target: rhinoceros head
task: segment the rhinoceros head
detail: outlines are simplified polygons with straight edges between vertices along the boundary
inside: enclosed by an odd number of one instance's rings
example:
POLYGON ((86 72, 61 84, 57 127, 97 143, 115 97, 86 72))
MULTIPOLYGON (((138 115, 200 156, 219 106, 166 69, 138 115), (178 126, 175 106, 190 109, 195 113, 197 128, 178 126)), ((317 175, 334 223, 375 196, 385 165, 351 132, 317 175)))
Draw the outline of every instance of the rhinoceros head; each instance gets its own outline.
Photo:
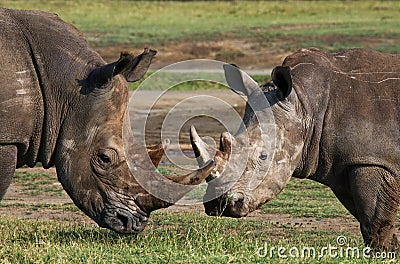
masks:
POLYGON ((232 90, 247 98, 247 102, 242 124, 235 136, 227 132, 222 133, 220 140, 220 146, 217 151, 204 142, 192 126, 191 133, 191 142, 198 161, 201 166, 209 159, 215 159, 216 167, 207 179, 208 185, 204 200, 205 212, 210 215, 221 215, 235 217, 241 217, 246 215, 274 197, 283 189, 298 166, 303 146, 301 119, 299 117, 299 110, 297 96, 292 90, 292 79, 289 67, 276 67, 272 73, 272 80, 260 87, 253 79, 233 65, 224 65, 225 75, 227 82, 232 90))
POLYGON ((196 184, 200 182, 207 176, 214 164, 210 164, 202 169, 186 176, 168 179, 157 174, 154 165, 158 164, 163 152, 162 147, 151 148, 148 152, 145 147, 136 145, 129 130, 130 125, 127 113, 128 95, 128 88, 127 81, 137 81, 145 74, 156 51, 146 49, 140 56, 134 56, 128 53, 122 53, 120 58, 117 62, 96 67, 88 72, 84 80, 79 81, 80 87, 79 94, 74 98, 70 98, 70 109, 64 109, 67 113, 62 125, 57 145, 55 161, 59 180, 76 205, 101 226, 109 228, 120 233, 129 233, 142 231, 145 226, 151 211, 171 205, 173 201, 181 198, 184 194, 170 190, 164 190, 175 194, 171 200, 164 201, 147 192, 137 180, 138 175, 143 179, 151 181, 152 188, 166 188, 164 182, 172 181, 183 184, 196 184), (132 166, 127 165, 130 159, 132 166))

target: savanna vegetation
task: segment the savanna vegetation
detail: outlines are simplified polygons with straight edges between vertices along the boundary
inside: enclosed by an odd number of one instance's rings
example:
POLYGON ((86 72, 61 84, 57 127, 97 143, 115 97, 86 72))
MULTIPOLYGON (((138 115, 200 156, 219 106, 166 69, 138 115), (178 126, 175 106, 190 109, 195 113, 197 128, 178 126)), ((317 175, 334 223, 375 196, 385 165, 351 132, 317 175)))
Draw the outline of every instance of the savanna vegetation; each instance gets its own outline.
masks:
MULTIPOLYGON (((294 179, 278 197, 262 208, 257 217, 246 219, 232 219, 220 217, 210 217, 195 211, 158 211, 153 213, 148 226, 145 231, 137 235, 119 235, 111 231, 98 228, 89 220, 85 223, 75 223, 71 220, 82 214, 71 202, 51 204, 47 201, 32 203, 21 203, 7 199, 0 205, 28 213, 45 211, 50 217, 46 220, 27 219, 5 216, 0 217, 0 263, 169 263, 264 263, 273 260, 274 262, 305 263, 319 259, 325 263, 335 263, 348 260, 355 261, 356 257, 347 258, 339 255, 332 257, 323 251, 323 247, 337 247, 337 237, 345 237, 349 246, 363 249, 361 237, 348 229, 342 230, 317 224, 313 227, 307 227, 307 223, 327 221, 337 225, 336 221, 340 221, 344 224, 354 225, 354 222, 328 188, 310 181, 294 179), (315 254, 296 257, 295 252, 288 253, 291 248, 303 249, 309 247, 315 247, 315 254), (279 216, 269 221, 262 220, 262 214, 275 214, 279 216), (50 218, 52 213, 63 212, 64 218, 50 218), (287 248, 286 252, 281 252, 286 258, 279 257, 277 247, 287 248)), ((43 173, 37 173, 29 185, 19 172, 13 184, 34 197, 45 194, 51 197, 58 196, 58 192, 62 191, 61 186, 57 185, 54 175, 43 173), (48 184, 53 184, 53 193, 48 193, 48 184), (43 185, 34 184, 35 182, 47 182, 43 185)), ((168 168, 161 168, 166 172, 168 168)))
POLYGON ((226 38, 256 37, 260 41, 259 45, 267 45, 288 50, 310 45, 333 50, 349 47, 364 46, 386 51, 399 52, 398 40, 400 33, 398 14, 400 10, 400 2, 396 1, 215 1, 181 1, 177 2, 163 1, 52 1, 34 0, 30 1, 0 1, 0 6, 23 9, 38 9, 59 14, 61 18, 73 24, 84 33, 93 47, 127 44, 141 47, 144 43, 160 46, 170 41, 186 39, 207 40, 226 38))

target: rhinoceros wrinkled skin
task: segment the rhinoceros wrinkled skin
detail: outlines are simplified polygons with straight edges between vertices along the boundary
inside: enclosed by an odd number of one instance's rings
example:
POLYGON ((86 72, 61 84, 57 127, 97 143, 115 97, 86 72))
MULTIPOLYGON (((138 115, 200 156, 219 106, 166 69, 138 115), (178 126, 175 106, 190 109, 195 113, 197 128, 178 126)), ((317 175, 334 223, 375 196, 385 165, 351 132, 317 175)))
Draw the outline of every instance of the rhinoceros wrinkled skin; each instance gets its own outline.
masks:
MULTIPOLYGON (((399 102, 400 88, 400 56, 364 49, 353 49, 332 53, 326 53, 314 48, 300 50, 287 57, 281 66, 276 67, 272 73, 272 80, 261 86, 244 73, 232 66, 225 66, 226 80, 233 90, 246 96, 248 100, 243 120, 248 134, 248 149, 251 153, 244 170, 236 183, 219 198, 204 203, 207 214, 241 217, 246 215, 279 194, 291 177, 308 178, 329 186, 340 201, 359 222, 361 231, 365 244, 375 248, 398 249, 399 245, 395 234, 395 219, 400 200, 400 106, 399 102), (272 111, 276 127, 276 145, 272 160, 266 169, 261 161, 267 158, 260 151, 261 140, 260 125, 255 117, 257 112, 272 111), (248 103, 263 96, 268 100, 270 107, 253 110, 248 103), (248 187, 255 177, 260 177, 258 171, 262 171, 260 183, 254 188, 248 187)), ((243 162, 247 157, 240 157, 240 147, 236 152, 231 150, 236 146, 242 146, 244 130, 240 130, 234 137, 226 132, 221 136, 221 144, 215 155, 217 175, 213 173, 207 191, 209 195, 224 187, 224 177, 228 177, 239 163, 243 162)), ((191 134, 193 148, 201 163, 210 158, 210 148, 199 136, 193 128, 191 134)))
MULTIPOLYGON (((128 82, 137 81, 145 74, 156 52, 146 48, 142 54, 135 56, 129 52, 122 52, 119 60, 107 65, 99 54, 89 48, 82 34, 73 26, 64 22, 55 15, 37 11, 25 11, 0 8, 0 70, 0 200, 4 195, 10 183, 16 168, 26 165, 31 167, 40 162, 45 169, 55 165, 59 181, 77 206, 100 225, 121 233, 135 233, 144 229, 151 211, 171 205, 172 204, 156 198, 142 188, 131 171, 137 174, 159 177, 153 165, 157 165, 164 151, 158 147, 149 149, 150 160, 144 147, 140 148, 132 142, 124 142, 123 132, 124 126, 130 127, 126 112, 128 101, 128 82), (134 158, 134 168, 130 168, 127 163, 127 158, 134 158)), ((197 184, 208 175, 214 164, 210 164, 207 168, 171 180, 184 184, 197 184)))

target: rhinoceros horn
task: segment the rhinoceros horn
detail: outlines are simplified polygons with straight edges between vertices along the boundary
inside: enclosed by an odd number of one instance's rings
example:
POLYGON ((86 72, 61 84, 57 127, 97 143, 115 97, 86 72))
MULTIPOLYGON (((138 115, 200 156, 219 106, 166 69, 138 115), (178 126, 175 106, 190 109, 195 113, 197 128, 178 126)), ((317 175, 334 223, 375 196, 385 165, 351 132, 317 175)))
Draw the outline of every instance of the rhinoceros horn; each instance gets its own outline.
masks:
MULTIPOLYGON (((204 168, 208 166, 208 165, 212 165, 212 158, 211 158, 206 162, 205 162, 200 166, 202 169, 184 176, 175 177, 163 176, 170 180, 176 183, 186 185, 196 185, 201 183, 204 178, 200 177, 197 177, 197 173, 200 172, 201 176, 204 172, 206 172, 204 168)), ((169 142, 165 143, 162 143, 150 146, 147 147, 148 154, 154 166, 154 167, 158 167, 159 164, 161 159, 165 152, 166 147, 169 142)))
POLYGON ((157 168, 162 158, 165 153, 165 151, 169 144, 169 141, 166 141, 166 142, 146 147, 147 149, 148 154, 154 166, 155 167, 157 168))
MULTIPOLYGON (((202 166, 207 160, 214 159, 216 163, 216 167, 210 176, 205 180, 209 181, 218 177, 224 170, 228 161, 231 157, 233 148, 237 149, 241 146, 245 147, 248 143, 248 139, 244 132, 243 136, 238 134, 236 138, 228 132, 222 132, 220 139, 220 146, 218 150, 209 145, 201 139, 197 133, 195 128, 192 125, 190 132, 190 136, 192 147, 195 153, 199 166, 202 166)), ((229 85, 232 90, 240 95, 248 97, 262 91, 259 88, 258 84, 252 78, 242 71, 234 64, 224 64, 223 67, 228 85, 229 85)), ((265 99, 261 96, 252 96, 257 98, 261 98, 261 100, 256 100, 251 102, 252 109, 265 108, 265 99)), ((245 128, 243 123, 238 132, 239 132, 245 128)))
POLYGON ((138 203, 145 211, 150 212, 161 208, 165 208, 175 203, 189 192, 197 185, 204 181, 214 168, 216 163, 212 160, 210 161, 201 168, 186 175, 176 177, 166 176, 159 173, 154 170, 154 159, 152 160, 141 153, 146 150, 141 150, 140 146, 131 145, 131 147, 128 147, 128 152, 132 163, 134 164, 129 167, 139 184, 148 192, 139 194, 135 199, 138 203))
POLYGON ((129 116, 128 112, 125 116, 124 128, 125 153, 129 167, 135 179, 146 192, 137 194, 135 199, 144 211, 150 212, 158 209, 167 207, 175 203, 194 188, 196 185, 202 183, 215 167, 215 160, 211 160, 199 169, 183 176, 175 177, 166 176, 156 172, 154 165, 158 164, 161 157, 164 152, 163 148, 160 144, 150 150, 143 146, 135 143, 132 132, 129 126, 129 116), (149 153, 149 155, 143 155, 143 153, 149 153))
POLYGON ((198 163, 200 167, 204 166, 208 162, 211 160, 215 160, 216 166, 211 173, 206 179, 208 181, 218 177, 222 173, 224 166, 230 157, 233 145, 237 144, 235 139, 229 132, 225 132, 221 134, 220 141, 220 148, 216 149, 205 142, 201 139, 193 125, 190 130, 190 136, 191 144, 195 154, 198 163))

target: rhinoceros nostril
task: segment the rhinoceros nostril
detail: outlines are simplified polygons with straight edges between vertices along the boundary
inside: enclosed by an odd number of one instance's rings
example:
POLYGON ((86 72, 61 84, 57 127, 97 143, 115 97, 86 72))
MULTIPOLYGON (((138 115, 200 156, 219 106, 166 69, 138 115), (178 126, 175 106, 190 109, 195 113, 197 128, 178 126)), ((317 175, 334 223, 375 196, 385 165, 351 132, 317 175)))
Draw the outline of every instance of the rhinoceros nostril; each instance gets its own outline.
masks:
POLYGON ((234 193, 230 195, 229 200, 229 204, 228 204, 224 213, 225 216, 236 217, 242 217, 248 214, 249 212, 249 207, 248 200, 244 194, 242 193, 234 193))
POLYGON ((244 197, 245 196, 241 193, 234 193, 230 195, 229 200, 232 202, 230 203, 235 203, 239 201, 243 201, 244 197))
POLYGON ((122 228, 123 228, 125 232, 127 232, 131 231, 132 227, 132 218, 127 215, 126 213, 122 212, 118 212, 116 216, 117 219, 121 222, 122 228))
POLYGON ((243 207, 244 199, 242 198, 240 199, 239 199, 235 201, 234 202, 234 206, 238 207, 240 207, 238 208, 243 207))

